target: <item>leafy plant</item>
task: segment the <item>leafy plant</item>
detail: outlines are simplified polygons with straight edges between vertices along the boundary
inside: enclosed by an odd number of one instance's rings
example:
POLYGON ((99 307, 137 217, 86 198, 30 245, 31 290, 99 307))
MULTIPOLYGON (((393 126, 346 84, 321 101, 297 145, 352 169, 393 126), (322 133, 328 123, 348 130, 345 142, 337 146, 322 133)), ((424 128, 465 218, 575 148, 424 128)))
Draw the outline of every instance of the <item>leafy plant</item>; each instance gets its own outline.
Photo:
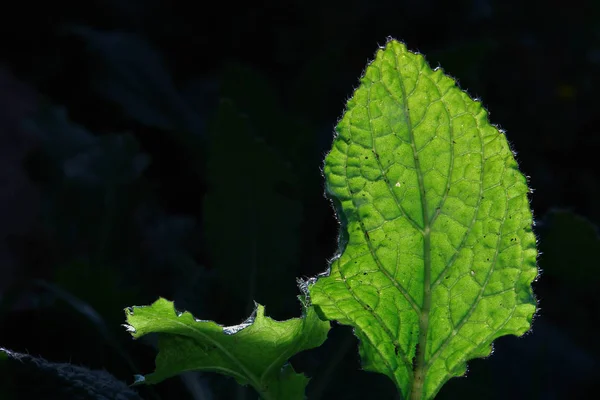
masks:
POLYGON ((301 399, 308 380, 304 375, 295 373, 291 365, 285 363, 291 356, 303 350, 319 346, 325 341, 330 323, 319 320, 313 308, 303 308, 303 317, 281 322, 275 321, 265 316, 263 306, 258 304, 252 316, 242 324, 230 327, 223 327, 211 321, 201 321, 196 319, 188 312, 176 312, 173 303, 163 299, 159 299, 149 307, 135 307, 129 310, 127 317, 128 327, 135 339, 148 333, 161 332, 159 343, 159 355, 157 359, 157 371, 145 377, 138 377, 138 382, 156 383, 182 372, 193 370, 215 371, 235 378, 237 382, 243 385, 251 385, 265 399, 301 399))
POLYGON ((231 331, 212 322, 194 320, 190 313, 177 313, 166 299, 127 313, 128 325, 135 338, 151 332, 161 333, 156 372, 145 380, 151 384, 185 370, 215 370, 235 377, 241 384, 250 384, 265 398, 302 398, 306 379, 294 377, 294 384, 285 383, 288 369, 274 373, 293 353, 321 344, 329 327, 315 317, 352 326, 360 342, 359 350, 364 369, 385 374, 394 381, 402 397, 414 399, 433 398, 448 379, 465 373, 467 360, 490 355, 492 341, 505 334, 521 335, 528 331, 537 305, 530 285, 536 277, 536 240, 532 230, 532 216, 527 197, 529 190, 503 133, 489 123, 485 109, 461 90, 441 69, 431 70, 422 55, 409 52, 403 44, 391 39, 367 68, 336 129, 337 135, 325 160, 326 189, 337 210, 341 223, 339 254, 332 261, 329 272, 301 284, 305 294, 303 318, 278 323, 265 318, 263 306, 257 306, 256 318, 231 331))

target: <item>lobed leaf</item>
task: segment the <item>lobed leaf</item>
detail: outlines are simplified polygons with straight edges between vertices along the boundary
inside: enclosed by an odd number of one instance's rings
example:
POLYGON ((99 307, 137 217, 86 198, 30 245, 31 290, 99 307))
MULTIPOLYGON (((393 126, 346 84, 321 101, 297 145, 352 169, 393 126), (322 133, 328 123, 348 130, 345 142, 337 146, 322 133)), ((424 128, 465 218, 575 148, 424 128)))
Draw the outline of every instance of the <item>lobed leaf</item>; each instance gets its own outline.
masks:
POLYGON ((490 355, 492 341, 503 334, 521 335, 528 331, 536 308, 531 283, 537 276, 535 237, 533 233, 526 178, 520 172, 504 134, 489 123, 486 110, 464 92, 441 69, 431 70, 422 55, 409 52, 403 44, 391 39, 367 68, 337 127, 332 149, 325 159, 326 190, 336 206, 342 222, 340 253, 331 263, 328 275, 320 277, 309 288, 313 304, 323 318, 354 326, 364 370, 384 373, 393 380, 402 396, 415 399, 432 398, 449 378, 466 373, 466 360, 490 355))
POLYGON ((138 383, 154 384, 185 371, 213 371, 233 377, 242 385, 250 385, 265 399, 304 399, 304 391, 309 379, 302 374, 295 373, 291 365, 287 364, 288 358, 301 351, 319 346, 325 341, 329 328, 329 322, 320 321, 312 307, 305 308, 303 317, 280 322, 265 316, 263 305, 257 305, 254 314, 245 323, 232 327, 223 327, 211 321, 196 320, 190 312, 176 312, 173 302, 161 298, 149 306, 137 306, 126 310, 127 328, 135 339, 150 333, 159 333, 159 352, 157 356, 155 372, 138 379, 138 383))

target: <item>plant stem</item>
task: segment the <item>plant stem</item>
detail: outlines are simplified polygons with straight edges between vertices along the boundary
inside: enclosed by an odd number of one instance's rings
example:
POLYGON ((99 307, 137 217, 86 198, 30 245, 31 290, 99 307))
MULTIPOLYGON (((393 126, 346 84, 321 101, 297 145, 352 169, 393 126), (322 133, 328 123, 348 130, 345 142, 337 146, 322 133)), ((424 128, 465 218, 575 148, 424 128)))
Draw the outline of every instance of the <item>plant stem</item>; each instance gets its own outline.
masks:
POLYGON ((408 127, 408 131, 414 159, 414 164, 417 174, 421 205, 423 224, 423 229, 422 233, 423 237, 424 275, 423 302, 419 315, 419 338, 415 354, 416 362, 413 366, 413 380, 410 395, 410 400, 421 400, 423 397, 423 393, 426 370, 425 360, 429 320, 429 314, 431 305, 431 223, 429 213, 423 170, 420 163, 419 154, 416 143, 408 105, 408 96, 402 79, 400 79, 403 102, 403 113, 408 127))
POLYGON ((416 363, 414 367, 414 374, 412 388, 410 396, 411 400, 422 400, 423 394, 426 371, 426 363, 425 359, 429 319, 429 314, 431 306, 431 269, 430 248, 431 244, 429 227, 427 225, 424 235, 424 261, 425 266, 424 277, 424 296, 423 305, 419 319, 419 337, 415 356, 416 358, 416 363))

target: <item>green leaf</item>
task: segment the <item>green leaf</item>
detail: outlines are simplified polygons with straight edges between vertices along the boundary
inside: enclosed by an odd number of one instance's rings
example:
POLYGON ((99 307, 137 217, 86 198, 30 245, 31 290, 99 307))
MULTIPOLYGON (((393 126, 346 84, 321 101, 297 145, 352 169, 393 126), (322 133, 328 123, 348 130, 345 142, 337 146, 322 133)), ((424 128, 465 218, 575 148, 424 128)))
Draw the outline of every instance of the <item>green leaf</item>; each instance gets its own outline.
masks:
POLYGON ((214 322, 198 320, 189 312, 180 313, 175 310, 173 302, 161 298, 149 306, 135 307, 126 310, 127 328, 135 339, 150 333, 159 333, 159 351, 156 361, 157 368, 154 373, 139 378, 138 382, 152 384, 186 371, 213 371, 233 377, 242 385, 250 385, 265 399, 303 399, 305 387, 309 379, 302 374, 295 373, 291 365, 287 364, 287 360, 298 352, 319 346, 325 341, 329 328, 329 322, 320 321, 312 307, 303 308, 304 313, 303 317, 280 322, 265 316, 263 306, 257 304, 254 314, 244 323, 231 327, 224 327, 214 322))
POLYGON ((520 172, 504 134, 489 123, 486 110, 459 88, 441 69, 431 70, 422 55, 409 52, 403 44, 391 39, 367 68, 336 129, 337 135, 325 160, 326 189, 335 204, 342 223, 339 256, 332 261, 328 275, 320 277, 309 287, 313 303, 323 318, 354 326, 364 370, 387 374, 405 398, 433 398, 447 379, 466 373, 466 360, 490 355, 492 341, 503 334, 521 335, 528 331, 536 306, 530 283, 537 277, 535 237, 533 233, 526 178, 520 172))

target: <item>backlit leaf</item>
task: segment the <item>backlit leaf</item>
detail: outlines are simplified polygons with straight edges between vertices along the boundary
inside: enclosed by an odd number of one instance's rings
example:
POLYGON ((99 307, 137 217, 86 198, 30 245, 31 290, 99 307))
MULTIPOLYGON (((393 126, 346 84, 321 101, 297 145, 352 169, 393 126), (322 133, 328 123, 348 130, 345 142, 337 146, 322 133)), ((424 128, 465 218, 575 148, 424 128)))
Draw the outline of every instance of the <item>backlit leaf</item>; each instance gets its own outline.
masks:
POLYGON ((464 92, 440 69, 432 70, 421 55, 409 52, 403 44, 391 39, 367 68, 336 129, 337 135, 325 160, 326 190, 336 206, 342 225, 339 254, 331 263, 329 274, 318 278, 309 288, 313 303, 322 317, 355 327, 364 369, 385 374, 395 382, 402 396, 415 399, 432 398, 449 378, 465 374, 468 359, 490 355, 492 341, 503 334, 521 335, 528 331, 536 308, 531 283, 537 275, 536 260, 537 253, 526 179, 520 172, 504 134, 489 123, 486 110, 464 92))
POLYGON ((156 361, 156 369, 154 373, 138 378, 138 383, 146 383, 153 384, 186 371, 212 371, 233 377, 241 385, 251 385, 263 399, 304 399, 304 391, 309 379, 302 374, 295 373, 292 367, 286 361, 298 352, 319 346, 323 343, 329 330, 329 322, 320 321, 312 307, 305 308, 303 317, 279 322, 265 316, 263 306, 257 305, 254 314, 244 323, 231 327, 224 327, 214 322, 195 319, 191 313, 176 311, 172 302, 161 298, 149 306, 126 309, 127 323, 126 327, 135 339, 150 333, 159 333, 159 351, 156 361))

